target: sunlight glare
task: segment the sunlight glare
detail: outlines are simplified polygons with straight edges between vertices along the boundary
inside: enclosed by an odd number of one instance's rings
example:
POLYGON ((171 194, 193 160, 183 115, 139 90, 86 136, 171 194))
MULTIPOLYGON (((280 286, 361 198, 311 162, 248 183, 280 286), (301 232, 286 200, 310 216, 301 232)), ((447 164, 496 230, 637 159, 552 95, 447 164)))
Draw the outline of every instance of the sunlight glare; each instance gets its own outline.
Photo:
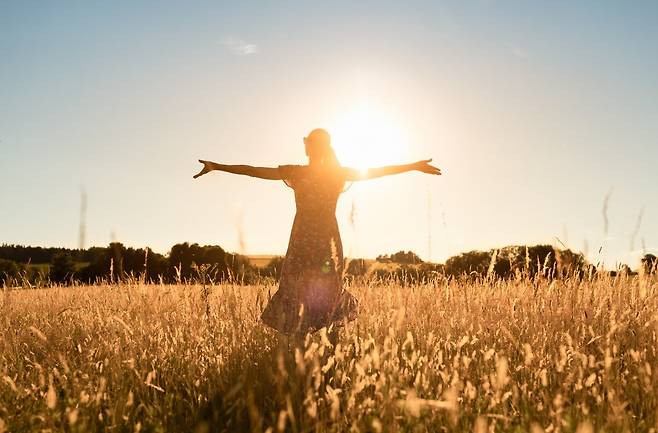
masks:
POLYGON ((398 123, 394 121, 392 117, 366 104, 361 104, 339 117, 329 130, 332 137, 332 144, 342 165, 356 168, 364 172, 367 168, 393 164, 399 164, 404 163, 403 158, 409 145, 398 123))

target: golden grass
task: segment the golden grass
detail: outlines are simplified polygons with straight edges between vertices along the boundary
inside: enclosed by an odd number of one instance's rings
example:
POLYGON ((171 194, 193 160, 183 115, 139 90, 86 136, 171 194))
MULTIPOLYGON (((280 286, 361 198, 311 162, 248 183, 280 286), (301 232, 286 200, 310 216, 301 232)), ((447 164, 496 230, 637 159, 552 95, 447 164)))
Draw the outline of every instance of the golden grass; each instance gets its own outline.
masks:
POLYGON ((657 384, 658 283, 646 276, 588 281, 524 281, 442 282, 412 287, 389 285, 350 288, 361 299, 361 316, 342 331, 338 345, 333 349, 324 331, 306 338, 300 348, 259 323, 258 317, 273 286, 212 286, 208 317, 200 286, 162 286, 124 285, 5 291, 0 306, 3 331, 0 343, 0 431, 214 431, 371 432, 505 431, 532 432, 651 431, 656 428, 657 384))

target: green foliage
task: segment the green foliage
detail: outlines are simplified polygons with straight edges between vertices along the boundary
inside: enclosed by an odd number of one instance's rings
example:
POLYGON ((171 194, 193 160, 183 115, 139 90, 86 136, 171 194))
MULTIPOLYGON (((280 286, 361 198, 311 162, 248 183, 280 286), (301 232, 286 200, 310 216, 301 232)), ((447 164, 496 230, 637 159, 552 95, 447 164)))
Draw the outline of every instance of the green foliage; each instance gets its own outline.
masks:
POLYGON ((345 273, 347 276, 356 277, 364 277, 367 273, 370 267, 368 261, 364 259, 350 259, 348 263, 345 273))
POLYGON ((105 247, 95 247, 84 250, 71 250, 60 248, 47 248, 4 245, 0 246, 0 256, 13 257, 17 260, 2 259, 4 272, 3 282, 8 278, 15 278, 25 266, 18 261, 29 263, 28 270, 21 274, 21 278, 39 286, 47 276, 42 275, 44 269, 54 283, 69 283, 75 281, 87 283, 106 282, 118 282, 126 280, 141 280, 147 282, 176 282, 197 280, 199 276, 196 266, 205 265, 206 276, 214 281, 231 281, 239 283, 252 283, 259 277, 257 271, 245 256, 228 253, 218 246, 201 246, 197 244, 182 243, 173 246, 168 256, 156 253, 148 248, 137 248, 127 247, 118 242, 114 242, 105 247), (48 262, 42 263, 46 258, 48 262))
POLYGON ((390 255, 379 255, 376 259, 378 262, 385 263, 412 264, 422 263, 422 261, 418 255, 411 251, 406 252, 402 250, 390 255))
POLYGON ((0 259, 0 286, 11 285, 15 285, 17 281, 21 280, 21 272, 25 269, 22 265, 15 262, 11 260, 0 259))
MULTIPOLYGON (((80 282, 89 283, 109 281, 118 282, 129 279, 155 283, 160 282, 170 283, 197 280, 199 276, 196 266, 205 265, 204 275, 212 281, 229 281, 249 284, 263 277, 279 280, 284 257, 276 257, 264 268, 259 270, 244 256, 227 252, 219 246, 182 243, 174 245, 167 255, 158 254, 147 248, 127 247, 115 241, 106 247, 93 247, 86 250, 74 250, 6 245, 0 246, 0 257, 17 263, 30 264, 27 270, 20 275, 23 280, 39 286, 45 277, 33 269, 34 263, 47 267, 57 256, 68 255, 74 262, 74 269, 55 269, 52 280, 58 282, 71 281, 71 275, 80 282)), ((372 266, 364 259, 346 260, 345 276, 353 282, 355 278, 363 280, 372 276, 381 281, 395 281, 409 283, 427 280, 438 275, 475 278, 489 277, 510 278, 539 275, 552 278, 582 277, 591 273, 591 267, 582 254, 554 248, 550 245, 510 246, 488 251, 470 251, 450 258, 441 266, 423 262, 418 255, 411 251, 402 251, 378 256, 376 260, 380 265, 372 266)), ((648 253, 642 262, 646 272, 655 272, 656 257, 648 253)))
POLYGON ((2 244, 0 247, 0 259, 12 260, 18 263, 43 264, 51 264, 56 254, 69 253, 75 262, 89 262, 96 255, 98 250, 103 248, 93 247, 85 250, 77 249, 72 249, 52 247, 37 247, 7 244, 2 244))
POLYGON ((265 268, 261 270, 261 275, 265 277, 274 278, 277 282, 281 276, 281 272, 285 258, 281 256, 276 256, 271 259, 265 268))
POLYGON ((474 273, 480 276, 486 274, 490 262, 491 256, 489 253, 480 251, 469 251, 456 256, 450 257, 445 264, 445 270, 446 274, 455 277, 465 275, 470 275, 474 273))
POLYGON ((427 283, 434 283, 440 280, 444 277, 444 265, 440 264, 422 263, 419 265, 413 265, 405 264, 391 267, 374 269, 370 275, 371 280, 381 285, 396 284, 404 286, 409 286, 427 283))
POLYGON ((52 264, 50 268, 50 280, 57 283, 65 283, 73 280, 75 272, 75 263, 70 253, 59 253, 54 256, 52 264))
POLYGON ((658 272, 658 258, 654 255, 648 253, 643 256, 641 260, 642 268, 645 274, 652 274, 658 272))
POLYGON ((494 249, 487 252, 483 251, 472 251, 451 257, 446 261, 445 268, 446 274, 453 277, 467 276, 472 277, 482 277, 515 278, 521 276, 535 277, 539 275, 551 278, 557 277, 584 276, 588 265, 583 255, 579 253, 575 253, 570 250, 560 250, 549 245, 534 245, 532 246, 507 246, 500 249, 494 249))
POLYGON ((209 265, 208 276, 215 281, 251 282, 255 280, 257 276, 257 271, 250 263, 247 257, 241 255, 225 252, 220 246, 201 246, 198 244, 183 243, 174 245, 171 250, 168 259, 170 264, 170 268, 174 270, 174 279, 181 281, 187 281, 193 279, 196 275, 193 265, 200 265, 204 264, 209 265))

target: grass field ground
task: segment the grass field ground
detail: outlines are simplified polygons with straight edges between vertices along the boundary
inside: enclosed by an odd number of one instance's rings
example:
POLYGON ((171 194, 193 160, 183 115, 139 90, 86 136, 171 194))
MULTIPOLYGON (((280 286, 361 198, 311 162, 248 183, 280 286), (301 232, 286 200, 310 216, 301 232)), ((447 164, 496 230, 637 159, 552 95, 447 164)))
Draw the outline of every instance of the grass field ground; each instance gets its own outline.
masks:
POLYGON ((637 276, 579 281, 439 281, 421 286, 365 285, 350 288, 362 302, 359 319, 344 328, 337 346, 332 348, 323 330, 298 343, 281 337, 261 324, 258 316, 275 286, 211 286, 208 297, 200 286, 147 286, 136 284, 27 290, 5 290, 1 297, 0 317, 3 322, 0 344, 0 431, 154 431, 427 432, 502 431, 527 432, 656 431, 658 394, 657 368, 658 286, 655 278, 637 276))
POLYGON ((248 255, 249 262, 254 266, 261 268, 265 267, 269 264, 271 260, 278 256, 275 255, 248 255))

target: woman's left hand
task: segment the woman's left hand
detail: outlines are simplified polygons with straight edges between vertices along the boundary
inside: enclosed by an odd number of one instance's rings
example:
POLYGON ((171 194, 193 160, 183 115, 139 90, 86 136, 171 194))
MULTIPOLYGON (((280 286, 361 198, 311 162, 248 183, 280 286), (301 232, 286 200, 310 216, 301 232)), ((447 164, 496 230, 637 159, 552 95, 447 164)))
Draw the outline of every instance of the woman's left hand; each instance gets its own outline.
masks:
POLYGON ((417 162, 413 164, 415 170, 425 173, 430 174, 436 175, 440 175, 442 174, 440 169, 439 168, 429 164, 432 160, 433 159, 428 159, 426 160, 422 160, 417 162))
POLYGON ((209 161, 204 160, 200 160, 198 161, 204 165, 204 166, 199 173, 193 176, 194 180, 195 179, 209 172, 213 171, 213 163, 209 161))

